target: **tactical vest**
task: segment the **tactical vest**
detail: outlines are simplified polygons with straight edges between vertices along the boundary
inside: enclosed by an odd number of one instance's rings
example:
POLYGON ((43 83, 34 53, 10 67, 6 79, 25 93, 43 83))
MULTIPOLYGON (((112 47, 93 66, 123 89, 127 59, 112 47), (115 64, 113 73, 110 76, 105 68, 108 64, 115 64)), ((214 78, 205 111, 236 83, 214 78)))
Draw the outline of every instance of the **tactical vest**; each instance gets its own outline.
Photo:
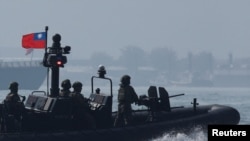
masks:
POLYGON ((138 99, 138 98, 134 90, 131 86, 126 86, 124 87, 120 87, 120 89, 118 91, 118 101, 121 103, 128 103, 130 104, 137 101, 138 99))

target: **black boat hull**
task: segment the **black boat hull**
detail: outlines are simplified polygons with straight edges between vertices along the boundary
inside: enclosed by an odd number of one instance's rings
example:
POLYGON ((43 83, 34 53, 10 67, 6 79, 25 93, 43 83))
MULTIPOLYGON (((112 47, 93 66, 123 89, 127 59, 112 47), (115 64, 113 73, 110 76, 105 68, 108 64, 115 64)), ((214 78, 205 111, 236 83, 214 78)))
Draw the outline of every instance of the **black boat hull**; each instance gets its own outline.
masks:
MULTIPOLYGON (((58 141, 56 140, 65 141, 85 141, 115 140, 113 141, 120 140, 118 141, 125 140, 129 141, 138 140, 149 140, 161 136, 165 133, 171 133, 182 132, 187 133, 193 130, 191 128, 199 128, 206 131, 207 125, 214 124, 221 124, 234 125, 239 123, 240 119, 240 115, 238 111, 232 107, 214 104, 215 105, 197 106, 196 111, 192 107, 186 108, 182 108, 174 109, 170 112, 161 112, 157 113, 155 121, 151 122, 145 122, 148 112, 147 110, 133 111, 134 119, 137 123, 141 121, 141 124, 132 125, 127 127, 113 128, 106 128, 94 130, 69 131, 37 132, 36 133, 32 132, 8 133, 4 133, 0 134, 0 140, 3 141, 58 141)), ((113 113, 114 116, 117 113, 113 113)))

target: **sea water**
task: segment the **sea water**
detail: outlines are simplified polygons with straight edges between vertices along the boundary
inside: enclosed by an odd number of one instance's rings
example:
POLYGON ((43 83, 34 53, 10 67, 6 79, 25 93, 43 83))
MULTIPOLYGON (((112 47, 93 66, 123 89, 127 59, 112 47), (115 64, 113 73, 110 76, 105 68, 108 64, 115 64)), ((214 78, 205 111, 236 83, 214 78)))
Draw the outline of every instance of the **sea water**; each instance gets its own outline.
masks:
MULTIPOLYGON (((187 107, 192 105, 193 99, 196 98, 199 105, 215 104, 219 104, 226 105, 236 108, 239 112, 241 117, 239 124, 250 124, 250 109, 249 111, 250 105, 250 88, 238 88, 234 87, 226 88, 202 87, 165 87, 168 92, 170 96, 177 94, 184 94, 184 96, 181 96, 170 98, 170 103, 172 107, 181 106, 187 107)), ((165 133, 163 136, 152 139, 149 141, 207 141, 207 134, 198 128, 194 129, 189 129, 191 130, 190 134, 176 133, 178 134, 165 133)), ((113 101, 114 99, 113 109, 117 111, 117 91, 119 87, 115 86, 111 89, 114 97, 113 101)), ((134 87, 138 95, 147 94, 148 85, 144 87, 134 87)), ((92 91, 91 86, 85 85, 82 91, 85 97, 88 97, 92 91)), ((19 94, 27 96, 33 92, 32 90, 19 90, 19 94)), ((3 89, 0 93, 0 101, 2 101, 5 97, 9 91, 3 89)), ((101 87, 101 92, 106 93, 110 93, 110 88, 108 85, 104 87, 101 87)), ((45 87, 47 86, 43 86, 38 90, 47 91, 49 90, 45 87)), ((142 109, 146 107, 133 105, 133 109, 140 108, 142 109)))

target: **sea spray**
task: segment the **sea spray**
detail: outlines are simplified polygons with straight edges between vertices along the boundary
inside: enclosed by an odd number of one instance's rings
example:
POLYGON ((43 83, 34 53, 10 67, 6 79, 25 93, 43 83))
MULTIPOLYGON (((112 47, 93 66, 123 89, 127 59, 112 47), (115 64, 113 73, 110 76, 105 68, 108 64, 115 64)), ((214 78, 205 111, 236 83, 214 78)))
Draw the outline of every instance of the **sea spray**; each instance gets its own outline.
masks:
POLYGON ((198 128, 191 129, 191 131, 190 132, 186 134, 187 133, 180 133, 170 132, 166 133, 162 136, 161 137, 150 140, 151 141, 207 141, 207 132, 206 132, 200 128, 196 127, 198 128))

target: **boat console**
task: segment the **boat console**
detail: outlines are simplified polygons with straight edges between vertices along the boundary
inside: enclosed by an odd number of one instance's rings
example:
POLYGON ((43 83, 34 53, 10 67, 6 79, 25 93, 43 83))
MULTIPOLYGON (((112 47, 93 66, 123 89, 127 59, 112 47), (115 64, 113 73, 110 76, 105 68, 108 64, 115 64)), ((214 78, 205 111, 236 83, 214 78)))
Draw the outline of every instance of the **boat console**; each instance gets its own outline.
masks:
POLYGON ((97 124, 98 127, 100 128, 110 126, 112 125, 112 113, 113 95, 113 89, 112 80, 109 78, 105 76, 106 72, 105 67, 101 65, 100 64, 98 71, 98 76, 92 76, 91 79, 91 89, 92 91, 88 101, 90 108, 91 111, 95 117, 97 124), (110 93, 106 94, 102 93, 98 93, 94 92, 94 80, 96 80, 97 79, 101 79, 109 81, 110 85, 110 93))
POLYGON ((98 128, 99 127, 103 127, 110 126, 112 121, 112 97, 110 95, 100 94, 94 94, 92 93, 89 98, 89 103, 88 101, 90 108, 91 112, 94 116, 96 120, 98 128))
POLYGON ((104 94, 91 94, 89 98, 89 103, 88 101, 91 110, 95 111, 99 110, 97 111, 101 111, 110 110, 110 107, 112 104, 111 105, 112 101, 112 97, 110 96, 108 96, 104 94))
POLYGON ((58 97, 58 98, 42 96, 33 95, 29 95, 27 100, 25 104, 25 108, 29 111, 35 112, 38 113, 50 113, 54 115, 67 115, 69 116, 72 112, 72 100, 69 98, 62 98, 58 97))

